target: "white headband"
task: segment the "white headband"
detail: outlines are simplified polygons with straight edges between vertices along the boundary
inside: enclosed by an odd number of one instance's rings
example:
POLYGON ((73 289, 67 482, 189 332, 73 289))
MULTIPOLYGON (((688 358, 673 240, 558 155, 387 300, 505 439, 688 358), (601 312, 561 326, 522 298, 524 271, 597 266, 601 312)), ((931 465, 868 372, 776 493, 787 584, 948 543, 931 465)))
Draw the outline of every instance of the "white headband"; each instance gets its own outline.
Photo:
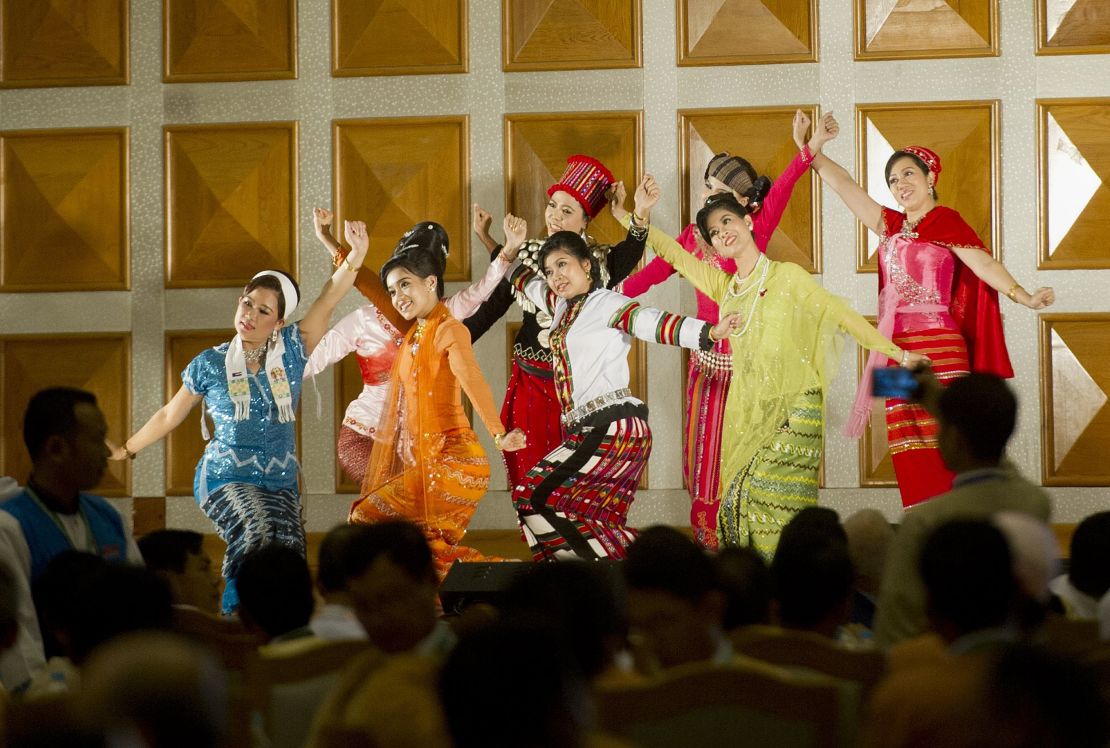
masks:
POLYGON ((290 279, 283 273, 271 270, 265 270, 255 275, 252 279, 252 281, 263 276, 273 276, 279 281, 285 306, 285 312, 282 319, 287 320, 293 313, 299 302, 299 298, 296 290, 290 279))

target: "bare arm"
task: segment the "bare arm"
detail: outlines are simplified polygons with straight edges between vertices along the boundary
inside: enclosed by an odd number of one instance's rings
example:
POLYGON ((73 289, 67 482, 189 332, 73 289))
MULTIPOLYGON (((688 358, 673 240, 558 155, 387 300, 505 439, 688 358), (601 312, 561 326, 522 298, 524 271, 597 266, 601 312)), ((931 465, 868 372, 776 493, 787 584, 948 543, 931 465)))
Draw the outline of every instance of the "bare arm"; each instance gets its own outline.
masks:
POLYGON ((1004 295, 1009 295, 1016 302, 1033 309, 1042 309, 1054 303, 1055 297, 1053 289, 1049 287, 1039 288, 1031 294, 1021 287, 1007 269, 989 253, 977 248, 952 247, 951 251, 982 281, 1004 295))
MULTIPOLYGON (((822 153, 816 153, 812 166, 821 179, 833 189, 853 214, 872 231, 877 234, 883 234, 882 206, 876 201, 856 182, 845 168, 822 153)), ((839 131, 839 126, 832 114, 826 114, 818 126, 834 138, 839 131)))
POLYGON ((472 207, 472 227, 476 235, 489 252, 493 254, 499 246, 490 234, 489 230, 492 222, 492 218, 491 214, 484 210, 478 203, 474 203, 472 207))
POLYGON ((182 386, 168 403, 156 412, 140 430, 124 441, 123 445, 113 449, 111 459, 120 460, 137 453, 148 446, 162 439, 183 422, 191 410, 203 399, 203 395, 191 393, 187 387, 182 386))
POLYGON ((310 355, 327 330, 331 315, 339 301, 353 286, 357 271, 365 258, 370 243, 364 222, 346 221, 345 235, 352 248, 350 254, 337 268, 324 286, 320 294, 312 304, 300 324, 301 335, 306 355, 310 355))

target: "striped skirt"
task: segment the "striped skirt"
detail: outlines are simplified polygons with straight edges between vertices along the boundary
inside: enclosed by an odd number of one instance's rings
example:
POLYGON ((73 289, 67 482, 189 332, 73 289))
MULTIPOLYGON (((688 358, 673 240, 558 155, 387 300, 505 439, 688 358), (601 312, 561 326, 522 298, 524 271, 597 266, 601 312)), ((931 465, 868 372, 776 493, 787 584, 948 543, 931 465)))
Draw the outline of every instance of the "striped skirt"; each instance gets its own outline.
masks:
POLYGON ((467 427, 443 432, 443 448, 433 456, 424 456, 421 468, 411 467, 353 503, 348 520, 354 524, 369 524, 398 519, 413 522, 422 530, 431 547, 438 576, 441 581, 455 561, 483 561, 494 560, 461 543, 473 515, 488 486, 490 474, 489 463, 474 432, 467 427))
MULTIPOLYGON (((935 419, 921 405, 898 399, 888 399, 885 405, 888 443, 904 507, 909 507, 950 490, 953 476, 941 459, 937 441, 938 426, 935 419)), ((941 329, 904 334, 896 334, 892 340, 901 348, 928 356, 932 361, 932 369, 942 385, 947 386, 953 379, 967 375, 969 371, 967 348, 963 337, 957 332, 941 329)))
POLYGON ((719 503, 721 441, 724 418, 724 405, 726 401, 731 377, 731 368, 713 367, 700 362, 694 353, 690 358, 687 394, 688 410, 684 434, 683 471, 686 486, 691 497, 690 521, 695 540, 707 550, 717 550, 716 526, 719 503))
POLYGON ((306 546, 299 494, 296 489, 270 491, 256 485, 243 483, 228 483, 209 493, 208 497, 200 503, 200 508, 215 525, 218 535, 227 545, 222 566, 225 585, 222 601, 223 613, 230 614, 238 607, 239 599, 235 581, 243 559, 248 553, 271 543, 286 545, 305 555, 306 546))
POLYGON ((645 405, 609 407, 593 425, 570 435, 536 464, 513 490, 513 501, 524 538, 530 547, 535 560, 625 558, 627 548, 637 534, 626 526, 628 511, 651 450, 652 441, 645 405), (620 410, 619 416, 613 419, 613 410, 620 410))
POLYGON ((754 456, 747 466, 731 477, 721 500, 718 522, 718 537, 721 545, 750 546, 769 562, 773 556, 783 527, 803 508, 818 505, 818 473, 823 444, 822 393, 818 387, 799 394, 790 410, 787 420, 754 456))

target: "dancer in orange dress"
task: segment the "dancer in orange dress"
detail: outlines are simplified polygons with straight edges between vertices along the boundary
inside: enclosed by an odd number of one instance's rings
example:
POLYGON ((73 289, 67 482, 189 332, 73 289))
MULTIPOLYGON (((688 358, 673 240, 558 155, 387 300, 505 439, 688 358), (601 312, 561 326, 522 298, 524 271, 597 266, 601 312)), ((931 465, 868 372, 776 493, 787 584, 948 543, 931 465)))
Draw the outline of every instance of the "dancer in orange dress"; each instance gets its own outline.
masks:
POLYGON ((441 303, 442 266, 420 249, 398 252, 382 266, 381 275, 395 309, 407 320, 416 321, 405 338, 392 368, 391 381, 360 498, 351 507, 350 522, 367 524, 394 519, 406 519, 418 525, 428 538, 441 580, 455 561, 487 560, 476 550, 460 544, 471 518, 489 483, 490 465, 462 408, 460 390, 464 390, 500 450, 513 451, 526 446, 525 434, 518 428, 506 433, 489 389, 472 354, 469 331, 441 303))

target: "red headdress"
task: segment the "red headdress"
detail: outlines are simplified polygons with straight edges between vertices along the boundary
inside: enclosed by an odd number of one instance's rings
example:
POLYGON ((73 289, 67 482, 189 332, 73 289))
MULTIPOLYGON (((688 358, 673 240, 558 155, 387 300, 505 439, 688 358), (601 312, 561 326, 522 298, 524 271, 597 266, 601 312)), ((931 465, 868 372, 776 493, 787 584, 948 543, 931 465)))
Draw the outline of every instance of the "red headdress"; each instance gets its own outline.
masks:
POLYGON ((565 191, 576 199, 590 218, 596 217, 606 203, 605 194, 611 184, 615 181, 613 175, 600 161, 586 155, 573 155, 568 158, 566 169, 558 181, 547 189, 547 194, 550 198, 556 191, 565 191))
POLYGON ((939 176, 942 170, 941 162, 939 156, 933 151, 922 146, 906 146, 901 149, 901 152, 911 154, 919 159, 925 164, 929 171, 934 177, 934 184, 939 180, 939 176))

